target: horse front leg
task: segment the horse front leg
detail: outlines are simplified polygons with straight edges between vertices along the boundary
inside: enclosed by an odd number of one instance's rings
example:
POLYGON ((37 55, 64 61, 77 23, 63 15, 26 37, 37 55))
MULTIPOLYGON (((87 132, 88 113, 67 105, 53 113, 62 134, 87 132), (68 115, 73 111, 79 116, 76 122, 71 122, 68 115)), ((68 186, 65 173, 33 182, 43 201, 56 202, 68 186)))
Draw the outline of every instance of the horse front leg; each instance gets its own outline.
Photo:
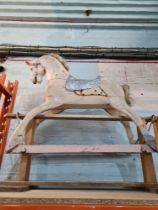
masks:
POLYGON ((62 104, 61 103, 57 103, 53 101, 50 102, 46 103, 45 103, 31 110, 31 111, 27 113, 25 117, 20 124, 15 130, 9 140, 6 148, 6 152, 8 152, 14 147, 19 144, 24 143, 23 140, 23 138, 25 134, 25 130, 28 125, 33 119, 35 117, 43 112, 54 109, 55 110, 60 110, 62 106, 62 104))

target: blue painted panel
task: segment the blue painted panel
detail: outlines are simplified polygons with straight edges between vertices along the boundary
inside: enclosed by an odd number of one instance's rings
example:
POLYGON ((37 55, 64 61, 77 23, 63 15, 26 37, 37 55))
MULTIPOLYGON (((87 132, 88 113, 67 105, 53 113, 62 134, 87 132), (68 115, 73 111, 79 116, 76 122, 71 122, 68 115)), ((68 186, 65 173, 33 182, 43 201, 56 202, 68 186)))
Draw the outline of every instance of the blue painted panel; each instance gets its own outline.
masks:
POLYGON ((10 2, 2 0, 4 1, 0 1, 0 17, 10 17, 31 18, 37 18, 37 20, 32 22, 22 21, 17 22, 11 21, 0 21, 0 43, 22 44, 29 45, 70 46, 89 46, 112 47, 158 47, 157 36, 158 38, 158 23, 143 24, 129 23, 128 24, 122 23, 115 23, 115 21, 121 18, 123 22, 131 18, 131 22, 137 19, 148 20, 158 19, 158 2, 154 1, 138 0, 140 1, 130 0, 122 0, 118 2, 117 0, 93 1, 94 0, 80 1, 64 0, 63 2, 50 0, 46 1, 14 1, 10 2), (94 18, 97 20, 106 20, 110 18, 114 19, 114 23, 104 23, 100 24, 96 23, 73 23, 72 22, 66 23, 64 18, 77 18, 80 20, 86 19, 87 21, 94 18), (38 22, 38 18, 48 18, 40 22, 38 22), (58 22, 50 22, 57 19, 61 20, 58 22), (88 17, 85 11, 89 11, 88 17))

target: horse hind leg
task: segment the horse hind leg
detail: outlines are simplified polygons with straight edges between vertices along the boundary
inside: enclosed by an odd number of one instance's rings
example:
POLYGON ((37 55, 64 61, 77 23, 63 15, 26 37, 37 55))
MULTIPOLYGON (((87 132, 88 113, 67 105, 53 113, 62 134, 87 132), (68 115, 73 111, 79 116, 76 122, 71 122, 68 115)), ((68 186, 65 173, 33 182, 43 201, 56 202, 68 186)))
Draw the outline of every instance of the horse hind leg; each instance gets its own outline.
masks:
POLYGON ((149 145, 149 146, 155 150, 156 148, 155 144, 155 140, 153 136, 149 134, 148 129, 147 131, 145 120, 142 119, 137 116, 133 111, 132 113, 132 111, 127 105, 126 109, 131 112, 131 114, 135 115, 135 117, 139 118, 139 120, 143 121, 141 123, 138 127, 138 129, 139 129, 141 133, 145 143, 149 145))
POLYGON ((135 141, 133 133, 131 129, 130 123, 126 121, 121 121, 121 123, 124 127, 126 131, 127 136, 129 140, 130 145, 131 144, 135 144, 136 141, 135 141))
MULTIPOLYGON (((121 123, 125 129, 128 139, 130 144, 134 144, 135 142, 133 133, 130 126, 130 123, 126 121, 121 121, 121 123)), ((116 110, 112 109, 106 109, 104 110, 110 114, 110 115, 115 116, 121 116, 121 114, 118 110, 114 109, 116 110)))
POLYGON ((118 103, 114 102, 116 103, 111 103, 111 106, 117 110, 124 114, 130 118, 134 121, 136 125, 139 129, 145 142, 149 144, 154 148, 154 143, 153 145, 154 139, 154 137, 150 135, 146 127, 146 125, 143 119, 142 119, 133 112, 129 106, 124 103, 118 103))

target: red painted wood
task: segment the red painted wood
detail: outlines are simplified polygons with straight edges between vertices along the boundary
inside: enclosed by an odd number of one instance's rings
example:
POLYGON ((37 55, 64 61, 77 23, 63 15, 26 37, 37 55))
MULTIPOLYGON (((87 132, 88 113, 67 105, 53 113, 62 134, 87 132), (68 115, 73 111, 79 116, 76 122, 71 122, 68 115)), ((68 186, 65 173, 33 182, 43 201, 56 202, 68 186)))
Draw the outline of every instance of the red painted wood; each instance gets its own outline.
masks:
MULTIPOLYGON (((5 74, 1 74, 0 77, 0 84, 4 85, 6 77, 6 75, 5 74)), ((2 95, 2 91, 0 91, 0 99, 2 95)))
POLYGON ((158 206, 124 206, 116 205, 112 206, 106 205, 71 205, 53 204, 26 204, 3 204, 5 205, 0 205, 0 210, 158 210, 158 206))
POLYGON ((0 102, 1 106, 0 115, 0 167, 2 162, 4 150, 6 144, 6 140, 7 138, 10 125, 10 119, 9 119, 4 116, 8 113, 12 112, 14 105, 17 91, 18 85, 18 81, 16 81, 13 83, 12 83, 9 81, 8 81, 6 86, 4 85, 6 76, 5 74, 2 74, 2 76, 0 76, 0 102))

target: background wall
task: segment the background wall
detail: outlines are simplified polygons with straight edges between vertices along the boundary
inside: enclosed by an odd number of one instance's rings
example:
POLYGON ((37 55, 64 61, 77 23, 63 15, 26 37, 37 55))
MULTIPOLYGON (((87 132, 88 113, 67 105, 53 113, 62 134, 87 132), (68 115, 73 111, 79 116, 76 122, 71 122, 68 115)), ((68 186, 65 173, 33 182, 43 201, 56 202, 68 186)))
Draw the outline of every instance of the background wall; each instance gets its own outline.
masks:
MULTIPOLYGON (((158 1, 152 1, 140 0, 138 1, 132 0, 92 1, 94 0, 80 1, 41 1, 4 1, 0 0, 0 19, 6 20, 0 22, 0 44, 15 44, 61 46, 89 46, 112 47, 158 47, 157 37, 158 33, 157 23, 144 23, 138 24, 137 19, 145 21, 149 19, 154 21, 158 15, 158 1), (113 19, 112 23, 88 23, 93 17, 98 20, 113 19), (78 18, 77 21, 86 19, 87 23, 75 23, 69 22, 65 23, 64 20, 70 18, 78 18), (25 18, 36 18, 42 21, 30 22, 25 18), (91 16, 86 16, 85 10, 92 10, 91 16), (131 19, 132 23, 123 23, 126 19, 131 19), (12 17, 12 21, 6 21, 8 17, 12 17), (116 23, 118 19, 122 19, 121 23, 116 23), (13 21, 17 16, 19 21, 13 21), (56 20, 60 22, 52 22, 56 20)), ((30 180, 36 180, 80 180, 99 181, 106 180, 125 181, 129 180, 134 181, 138 181, 142 180, 142 174, 139 159, 137 155, 107 156, 100 155, 96 156, 88 156, 38 155, 33 158, 30 180)), ((103 60, 98 63, 94 61, 93 63, 80 63, 68 60, 68 63, 72 71, 89 71, 93 68, 97 68, 103 76, 120 83, 129 83, 135 102, 133 108, 140 116, 158 114, 158 97, 157 93, 158 89, 158 75, 157 71, 158 65, 157 61, 134 63, 121 61, 103 60)), ((119 123, 111 122, 97 122, 67 121, 48 121, 41 124, 37 131, 36 138, 36 143, 53 144, 81 144, 128 143, 126 135, 123 129, 119 123)), ((37 86, 31 84, 29 77, 29 70, 25 63, 26 58, 9 58, 5 65, 7 69, 7 77, 12 80, 16 79, 20 81, 20 84, 15 108, 15 112, 25 113, 42 102, 44 99, 44 89, 45 83, 37 86)), ((14 178, 17 166, 18 156, 14 155, 5 155, 0 177, 1 179, 14 178)), ((103 110, 68 110, 65 112, 83 112, 83 114, 104 114, 103 110)), ((17 122, 13 120, 10 133, 15 129, 17 122)), ((158 164, 157 154, 154 161, 158 164)), ((134 133, 135 129, 132 124, 134 133)))
POLYGON ((57 45, 72 46, 89 46, 112 47, 157 47, 158 28, 157 27, 158 21, 156 21, 158 17, 158 1, 156 0, 112 0, 86 0, 88 1, 80 0, 81 1, 73 0, 65 0, 61 1, 57 0, 41 0, 37 1, 31 0, 9 0, 11 1, 1 0, 0 3, 0 19, 7 20, 10 18, 10 21, 0 21, 1 43, 9 43, 29 45, 31 44, 36 45, 47 45, 52 46, 57 45), (89 16, 87 16, 87 11, 89 11, 89 16), (108 19, 112 23, 107 23, 108 19), (83 21, 86 23, 78 23, 83 21), (89 23, 90 20, 93 23, 89 23))

